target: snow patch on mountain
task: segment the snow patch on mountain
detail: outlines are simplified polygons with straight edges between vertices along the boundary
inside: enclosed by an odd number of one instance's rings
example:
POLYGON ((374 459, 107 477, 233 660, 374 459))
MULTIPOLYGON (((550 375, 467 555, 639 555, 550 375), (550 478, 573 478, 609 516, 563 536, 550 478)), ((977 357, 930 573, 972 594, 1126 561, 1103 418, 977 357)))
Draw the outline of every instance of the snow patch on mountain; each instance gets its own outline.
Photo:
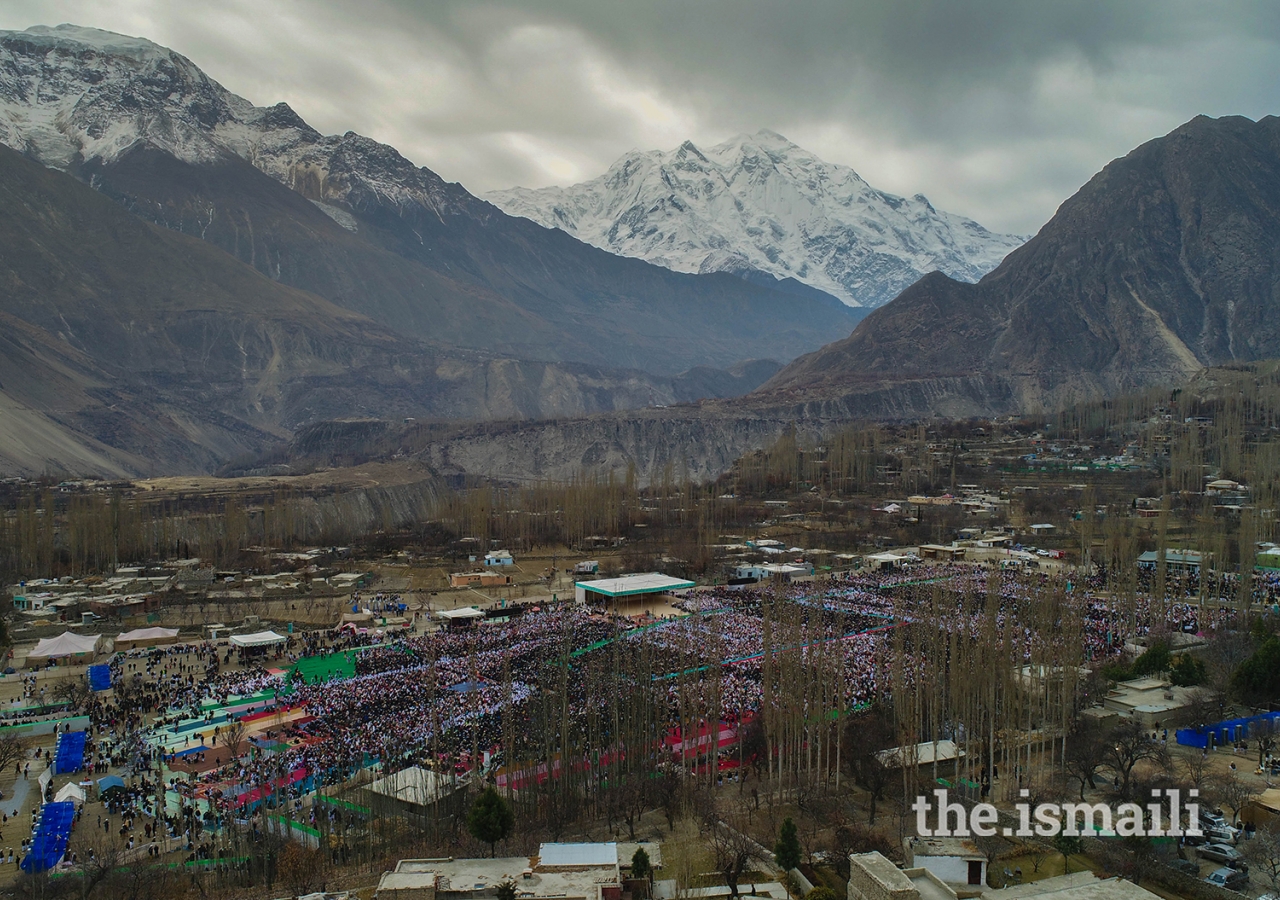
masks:
MULTIPOLYGON (((730 272, 758 279, 760 272, 805 283, 856 306, 879 306, 927 272, 939 269, 956 278, 977 281, 1023 239, 991 233, 973 221, 935 210, 924 197, 900 198, 871 188, 852 169, 827 163, 772 132, 764 131, 703 150, 688 141, 672 152, 629 153, 600 178, 571 188, 500 192, 489 197, 499 207, 618 254, 639 257, 685 273, 730 272)), ((284 103, 262 108, 226 90, 182 55, 147 40, 72 25, 0 32, 0 141, 46 165, 91 176, 93 163, 110 164, 140 146, 151 146, 195 165, 210 165, 238 157, 316 203, 345 228, 355 221, 343 212, 388 205, 406 210, 422 205, 440 215, 464 214, 482 222, 498 214, 494 207, 404 158, 393 148, 357 134, 321 135, 284 103)))
POLYGON ((691 273, 758 271, 803 282, 855 306, 880 306, 928 272, 939 270, 959 280, 977 281, 1027 238, 995 233, 969 219, 935 209, 923 195, 903 198, 872 188, 852 168, 828 163, 769 129, 752 135, 741 135, 705 150, 687 141, 673 151, 629 152, 600 177, 575 186, 495 191, 484 196, 504 211, 568 233, 599 248, 691 273))
POLYGON ((377 199, 405 207, 418 203, 440 212, 465 208, 474 214, 493 209, 430 171, 416 166, 390 147, 354 133, 326 136, 309 127, 286 103, 261 108, 223 88, 182 55, 147 40, 74 25, 37 26, 23 31, 0 31, 0 142, 51 167, 72 171, 95 161, 109 164, 140 145, 150 145, 191 164, 210 165, 238 156, 318 204, 346 228, 355 223, 332 204, 351 206, 377 199))

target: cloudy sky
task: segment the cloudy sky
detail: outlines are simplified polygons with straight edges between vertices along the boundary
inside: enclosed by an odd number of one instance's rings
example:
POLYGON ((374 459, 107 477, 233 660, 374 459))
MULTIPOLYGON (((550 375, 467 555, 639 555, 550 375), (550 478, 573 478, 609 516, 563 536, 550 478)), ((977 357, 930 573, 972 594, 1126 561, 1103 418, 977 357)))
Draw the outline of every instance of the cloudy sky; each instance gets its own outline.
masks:
POLYGON ((322 132, 358 131, 398 147, 405 155, 476 192, 516 185, 566 184, 596 176, 628 149, 672 148, 687 138, 708 144, 767 126, 833 162, 854 166, 873 185, 902 194, 924 193, 940 208, 970 216, 993 228, 1029 234, 1105 162, 1199 114, 1261 116, 1280 111, 1280 3, 1091 2, 999 0, 900 2, 745 0, 556 0, 504 3, 481 0, 260 0, 6 0, 0 8, 0 29, 73 22, 151 38, 184 54, 227 87, 261 105, 285 101, 322 132))

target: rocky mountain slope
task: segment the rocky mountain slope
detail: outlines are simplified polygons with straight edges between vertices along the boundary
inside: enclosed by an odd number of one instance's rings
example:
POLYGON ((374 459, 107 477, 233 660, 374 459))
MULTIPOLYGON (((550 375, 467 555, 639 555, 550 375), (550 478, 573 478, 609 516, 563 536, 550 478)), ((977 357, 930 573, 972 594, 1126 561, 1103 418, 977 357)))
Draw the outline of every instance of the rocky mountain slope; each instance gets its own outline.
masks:
MULTIPOLYGON (((413 460, 439 476, 480 476, 511 481, 566 480, 582 473, 633 473, 642 485, 660 479, 668 469, 676 478, 711 479, 725 471, 743 454, 771 443, 797 423, 787 410, 739 410, 717 402, 657 409, 641 409, 552 421, 447 423, 431 426, 383 422, 322 423, 300 430, 290 442, 266 454, 223 468, 222 475, 239 475, 255 471, 307 471, 357 465, 394 456, 413 460)), ((814 420, 800 423, 800 432, 808 439, 835 423, 814 420)))
POLYGON ((1050 408, 1146 386, 1179 384, 1201 367, 1280 356, 1277 288, 1280 272, 1280 119, 1197 118, 1164 137, 1150 141, 1107 166, 1064 204, 1038 234, 975 285, 936 274, 925 277, 866 319, 849 337, 794 362, 771 380, 754 400, 873 415, 968 415, 1050 408))
POLYGON ((502 211, 400 156, 394 149, 356 134, 321 136, 284 104, 262 108, 223 89, 183 56, 148 41, 75 26, 0 33, 0 142, 46 165, 72 173, 143 218, 215 244, 272 279, 313 293, 412 338, 499 356, 642 370, 666 377, 700 364, 723 368, 747 358, 791 359, 849 331, 859 315, 826 295, 783 290, 726 275, 694 277, 607 253, 502 211))
POLYGON ((852 306, 879 307, 925 274, 937 270, 962 281, 977 281, 1026 238, 990 232, 974 221, 935 209, 923 195, 901 198, 871 187, 851 168, 827 163, 776 133, 765 130, 702 149, 687 141, 674 151, 629 152, 600 177, 574 186, 500 191, 484 195, 501 208, 620 255, 644 259, 680 272, 754 273, 801 282, 835 296, 852 306))
POLYGON ((1171 388, 1186 384, 1212 366, 1280 358, 1280 256, 1280 119, 1199 118, 1109 164, 1061 207, 1051 222, 977 284, 962 283, 938 273, 927 276, 870 316, 849 337, 794 362, 750 396, 671 409, 602 415, 554 423, 509 423, 427 436, 415 452, 443 472, 500 472, 523 478, 635 464, 640 477, 653 477, 668 462, 704 476, 716 475, 739 453, 766 445, 791 423, 812 434, 861 418, 908 420, 930 417, 966 417, 1043 410, 1156 386, 1171 388))
POLYGON ((406 339, 372 320, 309 293, 277 283, 207 242, 146 223, 76 180, 0 146, 0 474, 80 473, 115 476, 210 471, 230 459, 259 452, 315 421, 337 418, 543 418, 596 412, 748 390, 777 370, 777 364, 757 361, 728 371, 697 369, 673 378, 572 364, 502 359, 406 339))

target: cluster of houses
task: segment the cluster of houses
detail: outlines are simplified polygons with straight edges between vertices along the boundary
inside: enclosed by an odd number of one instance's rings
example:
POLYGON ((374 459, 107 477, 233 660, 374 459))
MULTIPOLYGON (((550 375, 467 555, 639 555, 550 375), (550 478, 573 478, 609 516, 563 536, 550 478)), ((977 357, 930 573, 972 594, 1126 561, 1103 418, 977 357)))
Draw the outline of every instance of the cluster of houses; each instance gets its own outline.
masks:
POLYGON ((513 584, 513 576, 504 570, 515 566, 515 559, 507 549, 492 549, 481 558, 471 554, 468 558, 469 562, 482 566, 466 572, 450 573, 450 587, 459 588, 501 587, 513 584))
MULTIPOLYGON (((498 896, 500 887, 514 884, 516 896, 525 900, 666 900, 683 895, 711 899, 732 896, 786 900, 797 894, 802 897, 814 889, 797 869, 784 874, 767 854, 756 863, 759 870, 732 890, 726 885, 690 889, 678 887, 674 879, 664 877, 660 847, 655 843, 544 843, 532 857, 405 859, 380 877, 375 900, 481 900, 498 896), (635 849, 643 847, 652 867, 650 876, 629 871, 635 849), (791 891, 782 881, 791 881, 791 891)), ((960 900, 967 897, 994 900, 1157 900, 1158 896, 1123 878, 1102 876, 1090 871, 1040 879, 1023 884, 1020 878, 1000 878, 1010 884, 1000 889, 989 887, 987 856, 970 840, 909 837, 903 843, 905 862, 901 867, 878 851, 850 854, 846 900, 960 900)))
POLYGON ((536 855, 515 857, 414 859, 399 860, 394 870, 382 874, 375 897, 379 900, 470 900, 496 896, 500 885, 513 884, 518 897, 535 900, 628 900, 650 896, 648 878, 632 879, 628 869, 636 849, 642 848, 654 866, 661 866, 660 847, 655 843, 542 843, 536 855))
POLYGON ((278 555, 300 568, 273 574, 247 574, 241 571, 221 571, 197 559, 177 559, 154 565, 119 566, 110 576, 65 577, 24 580, 6 589, 17 615, 27 620, 90 621, 96 619, 121 620, 157 611, 166 598, 178 594, 212 600, 288 598, 304 591, 314 595, 338 595, 363 588, 374 578, 370 573, 342 572, 335 567, 318 565, 316 561, 332 557, 334 550, 320 550, 278 555))

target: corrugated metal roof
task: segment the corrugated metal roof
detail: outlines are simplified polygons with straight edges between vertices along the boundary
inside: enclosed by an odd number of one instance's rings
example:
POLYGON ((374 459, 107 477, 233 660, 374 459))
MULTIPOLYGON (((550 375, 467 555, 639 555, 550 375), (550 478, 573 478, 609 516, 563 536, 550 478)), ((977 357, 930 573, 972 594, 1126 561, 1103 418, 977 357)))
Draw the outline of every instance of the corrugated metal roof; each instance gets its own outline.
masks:
POLYGON ((691 588, 695 586, 694 582, 674 578, 659 573, 630 574, 615 578, 579 582, 578 585, 588 591, 615 597, 644 593, 650 593, 691 588))

